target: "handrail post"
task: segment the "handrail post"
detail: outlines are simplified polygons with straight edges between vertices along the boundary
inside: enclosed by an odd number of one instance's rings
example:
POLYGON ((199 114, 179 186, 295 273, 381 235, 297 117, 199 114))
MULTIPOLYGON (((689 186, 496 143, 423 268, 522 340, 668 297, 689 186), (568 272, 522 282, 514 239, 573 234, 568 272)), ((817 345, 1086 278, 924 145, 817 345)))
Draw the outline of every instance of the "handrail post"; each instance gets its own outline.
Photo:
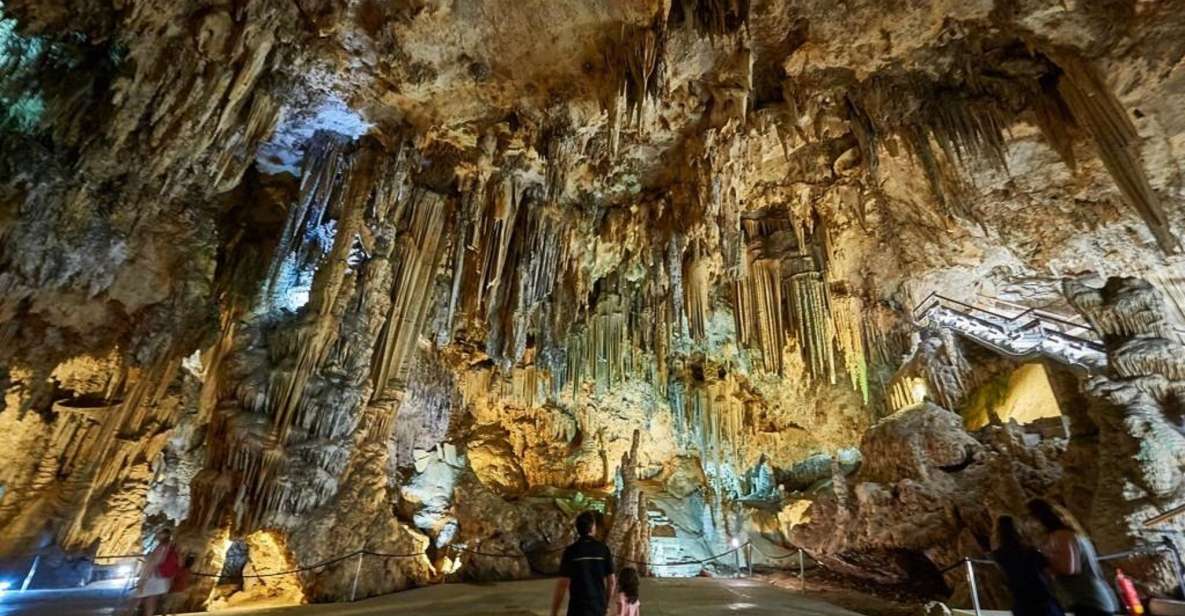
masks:
POLYGON ((752 555, 753 549, 753 545, 751 541, 746 544, 746 559, 748 567, 748 577, 751 578, 753 577, 753 559, 752 555))
POLYGON ((969 558, 964 560, 974 611, 977 616, 981 616, 981 610, 978 593, 973 562, 969 558))
POLYGON ((733 550, 734 558, 734 563, 735 577, 738 578, 742 577, 740 562, 740 548, 739 546, 733 550))
POLYGON ((356 594, 357 592, 365 547, 359 549, 358 554, 358 558, 354 574, 350 601, 352 602, 356 601, 356 594))
POLYGON ((38 566, 41 553, 37 553, 34 558, 29 570, 23 581, 20 589, 22 592, 27 590, 34 576, 38 566))
POLYGON ((802 592, 806 592, 805 574, 804 553, 801 547, 798 551, 799 576, 800 580, 800 588, 802 592))

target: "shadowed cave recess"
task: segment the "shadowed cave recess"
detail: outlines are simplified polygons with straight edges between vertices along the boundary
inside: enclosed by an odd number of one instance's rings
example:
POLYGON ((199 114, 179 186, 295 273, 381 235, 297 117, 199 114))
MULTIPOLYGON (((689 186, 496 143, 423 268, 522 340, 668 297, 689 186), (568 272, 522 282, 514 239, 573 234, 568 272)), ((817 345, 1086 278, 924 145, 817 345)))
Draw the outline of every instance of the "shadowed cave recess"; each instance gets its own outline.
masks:
MULTIPOLYGON (((1185 207, 1185 5, 1178 1, 984 0, 2 0, 0 21, 0 579, 35 588, 74 586, 117 575, 168 527, 202 572, 186 595, 189 608, 350 600, 443 582, 554 576, 576 512, 598 510, 614 553, 656 576, 732 575, 732 558, 686 565, 745 543, 765 576, 797 568, 796 549, 828 572, 966 605, 966 580, 942 567, 990 551, 992 520, 1039 496, 1067 506, 1105 553, 1177 538, 1185 516, 1149 527, 1146 521, 1185 502, 1185 271, 1180 257, 1185 207), (391 556, 262 578, 362 550, 391 556)), ((1178 577, 1163 553, 1123 563, 1143 593, 1171 594, 1178 577)), ((983 579, 984 605, 1007 605, 1001 583, 983 579)))

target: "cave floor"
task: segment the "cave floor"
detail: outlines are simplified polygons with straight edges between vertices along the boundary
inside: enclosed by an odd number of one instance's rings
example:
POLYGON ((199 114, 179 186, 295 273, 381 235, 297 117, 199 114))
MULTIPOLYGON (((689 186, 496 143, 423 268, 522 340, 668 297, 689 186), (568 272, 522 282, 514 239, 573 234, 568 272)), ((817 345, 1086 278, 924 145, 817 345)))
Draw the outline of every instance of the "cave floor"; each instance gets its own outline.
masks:
MULTIPOLYGON (((369 599, 350 604, 323 604, 278 608, 238 608, 221 611, 217 614, 248 614, 255 616, 382 616, 422 615, 443 616, 482 616, 495 614, 507 616, 547 616, 553 580, 532 580, 483 584, 453 584, 429 587, 369 599)), ((643 612, 649 616, 673 615, 690 616, 732 613, 756 616, 767 614, 798 614, 806 616, 855 616, 855 612, 816 600, 803 597, 791 591, 755 580, 710 578, 648 579, 642 583, 643 612)), ((56 616, 90 616, 104 614, 120 615, 129 613, 125 607, 111 604, 118 599, 108 594, 107 602, 77 591, 73 593, 48 593, 37 601, 13 601, 14 596, 0 597, 0 616, 21 616, 52 613, 56 616)))

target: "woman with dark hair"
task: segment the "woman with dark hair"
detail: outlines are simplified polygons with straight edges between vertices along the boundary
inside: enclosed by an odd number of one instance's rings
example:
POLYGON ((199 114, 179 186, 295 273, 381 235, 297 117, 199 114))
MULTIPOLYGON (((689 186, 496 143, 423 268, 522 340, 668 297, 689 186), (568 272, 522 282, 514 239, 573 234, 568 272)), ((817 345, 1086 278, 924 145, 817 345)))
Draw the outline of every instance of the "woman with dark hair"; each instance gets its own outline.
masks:
POLYGON ((176 574, 180 565, 177 552, 172 542, 172 532, 165 527, 156 533, 156 546, 145 558, 136 594, 138 601, 138 607, 142 607, 144 616, 155 616, 158 603, 169 591, 172 579, 176 574))
POLYGON ((1103 616, 1117 613, 1120 608, 1117 598, 1105 579, 1093 544, 1070 514, 1060 507, 1042 499, 1033 499, 1028 502, 1027 506, 1031 514, 1040 522, 1047 532, 1047 537, 1043 551, 1066 599, 1069 610, 1077 616, 1103 616))
POLYGON ((999 566, 1003 573, 1012 596, 1012 613, 1016 616, 1065 616, 1054 595, 1051 582, 1046 572, 1047 560, 1040 552, 1025 541, 1011 516, 1004 515, 997 519, 995 529, 995 549, 992 553, 992 558, 999 566))
POLYGON ((640 578, 636 569, 632 567, 626 567, 621 570, 618 576, 618 590, 615 602, 616 609, 615 616, 640 616, 640 605, 639 594, 640 578))

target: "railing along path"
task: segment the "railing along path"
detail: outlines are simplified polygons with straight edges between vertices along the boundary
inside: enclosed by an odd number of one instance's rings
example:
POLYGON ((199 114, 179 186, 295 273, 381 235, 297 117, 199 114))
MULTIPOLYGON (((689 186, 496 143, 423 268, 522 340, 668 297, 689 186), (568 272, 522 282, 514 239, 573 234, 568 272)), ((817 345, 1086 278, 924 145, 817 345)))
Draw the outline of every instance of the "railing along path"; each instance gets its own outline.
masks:
POLYGON ((1098 372, 1106 368, 1106 355, 1098 334, 1091 326, 1048 311, 1025 307, 998 299, 983 297, 997 305, 1021 309, 1017 314, 1007 314, 997 309, 986 308, 931 292, 911 312, 915 324, 930 324, 950 329, 1002 355, 1020 359, 1044 356, 1088 372, 1098 372))

